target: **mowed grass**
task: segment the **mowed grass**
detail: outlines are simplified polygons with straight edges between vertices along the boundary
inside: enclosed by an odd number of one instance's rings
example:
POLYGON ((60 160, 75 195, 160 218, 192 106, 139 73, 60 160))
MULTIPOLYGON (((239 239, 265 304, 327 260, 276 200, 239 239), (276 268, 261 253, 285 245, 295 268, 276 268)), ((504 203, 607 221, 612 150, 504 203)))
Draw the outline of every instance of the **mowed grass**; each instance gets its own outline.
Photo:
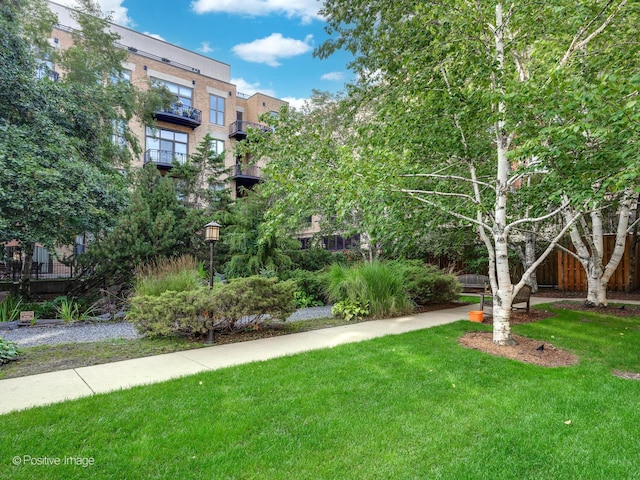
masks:
POLYGON ((0 479, 68 478, 345 479, 470 479, 625 479, 640 478, 640 382, 611 376, 611 369, 640 372, 640 321, 561 310, 559 317, 514 327, 514 332, 572 350, 581 360, 578 366, 558 368, 537 367, 459 347, 457 339, 468 330, 488 330, 487 326, 465 322, 201 374, 163 383, 1 416, 0 479), (94 466, 13 466, 12 458, 25 456, 54 458, 77 457, 94 459, 94 466))

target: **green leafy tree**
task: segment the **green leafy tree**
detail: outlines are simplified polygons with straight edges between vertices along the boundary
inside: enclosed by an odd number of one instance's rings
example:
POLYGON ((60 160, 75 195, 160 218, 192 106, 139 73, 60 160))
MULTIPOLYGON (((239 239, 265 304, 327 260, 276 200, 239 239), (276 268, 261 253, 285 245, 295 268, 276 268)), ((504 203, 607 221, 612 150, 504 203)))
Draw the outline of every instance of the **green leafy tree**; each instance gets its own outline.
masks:
POLYGON ((202 236, 202 229, 212 214, 212 210, 199 210, 190 207, 178 199, 174 177, 162 176, 155 166, 148 166, 139 171, 129 206, 120 217, 116 226, 95 239, 84 260, 111 283, 129 283, 132 279, 136 266, 165 258, 174 257, 186 254, 199 254, 203 257, 206 250, 202 236))
POLYGON ((189 156, 183 165, 175 161, 171 174, 176 180, 176 186, 179 195, 187 204, 196 208, 212 207, 219 211, 228 209, 231 202, 231 194, 225 179, 229 173, 224 163, 224 153, 219 154, 214 151, 214 139, 208 132, 198 145, 195 153, 189 156))
MULTIPOLYGON (((21 243, 25 257, 22 276, 22 293, 28 293, 29 276, 34 245, 38 242, 51 249, 57 245, 71 244, 76 233, 99 229, 111 222, 114 214, 121 208, 126 197, 126 183, 114 167, 111 137, 113 133, 112 120, 129 118, 121 94, 115 95, 108 86, 94 82, 91 86, 52 81, 46 76, 37 79, 38 63, 31 45, 43 47, 53 25, 53 19, 43 1, 3 2, 0 11, 0 34, 2 38, 0 104, 0 162, 4 168, 0 182, 0 238, 4 241, 15 239, 21 243)), ((113 72, 121 67, 119 57, 114 57, 113 72)), ((110 43, 100 46, 107 51, 116 47, 110 43)), ((86 47, 88 55, 99 46, 86 47)), ((94 30, 87 31, 87 38, 94 34, 94 30)), ((68 74, 75 72, 70 63, 68 74)))
MULTIPOLYGON (((630 174, 632 183, 637 176, 637 118, 638 44, 635 31, 638 20, 637 2, 622 0, 607 2, 453 2, 327 0, 323 10, 331 39, 316 51, 322 58, 341 48, 353 53, 358 83, 349 89, 353 123, 350 130, 347 157, 358 161, 350 177, 336 175, 337 188, 348 192, 356 180, 370 188, 369 198, 378 200, 397 193, 404 195, 403 209, 418 220, 415 230, 441 228, 415 212, 439 210, 474 228, 488 253, 488 269, 494 296, 494 342, 504 345, 513 343, 509 322, 512 300, 556 244, 598 194, 605 198, 604 190, 592 188, 600 177, 611 187, 630 174), (572 205, 576 210, 561 229, 553 234, 521 278, 511 279, 510 250, 513 239, 558 216, 572 205), (622 135, 622 148, 614 148, 613 132, 622 135)), ((294 146, 301 161, 325 145, 310 134, 307 146, 294 146)))
POLYGON ((135 116, 148 119, 152 110, 169 100, 165 92, 153 88, 147 93, 137 91, 130 83, 116 81, 122 74, 127 52, 115 46, 116 36, 107 29, 109 17, 103 17, 94 2, 82 0, 75 16, 83 32, 73 32, 75 45, 59 53, 51 51, 46 41, 56 20, 44 0, 4 1, 0 7, 0 34, 2 45, 0 56, 0 157, 4 172, 0 180, 0 241, 16 240, 21 243, 25 258, 21 280, 23 293, 27 293, 34 245, 37 241, 52 251, 56 246, 72 244, 75 236, 83 232, 97 233, 112 225, 118 212, 126 205, 128 184, 121 171, 126 169, 131 158, 139 152, 139 146, 128 125, 135 116), (41 59, 49 55, 64 73, 58 81, 52 81, 41 59))
POLYGON ((278 272, 288 268, 293 264, 288 251, 300 248, 298 241, 292 239, 288 233, 273 229, 264 232, 265 226, 264 216, 270 201, 258 190, 246 191, 246 195, 237 199, 226 219, 225 226, 221 239, 222 247, 226 250, 227 260, 224 265, 224 273, 230 277, 246 277, 260 274, 274 277, 278 272))

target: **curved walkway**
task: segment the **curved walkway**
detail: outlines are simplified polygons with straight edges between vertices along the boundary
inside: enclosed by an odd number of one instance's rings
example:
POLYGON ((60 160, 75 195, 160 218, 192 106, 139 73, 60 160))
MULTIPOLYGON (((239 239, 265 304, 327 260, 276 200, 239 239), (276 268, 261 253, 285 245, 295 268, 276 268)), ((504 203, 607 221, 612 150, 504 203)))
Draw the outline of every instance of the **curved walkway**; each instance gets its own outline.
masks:
MULTIPOLYGON (((197 373, 255 361, 261 361, 317 349, 328 348, 343 344, 359 342, 387 335, 400 334, 466 319, 468 311, 478 309, 478 305, 467 305, 459 307, 384 320, 376 320, 354 324, 239 343, 209 347, 160 355, 10 379, 0 380, 0 414, 33 407, 141 385, 154 383, 197 373)), ((532 304, 553 302, 560 299, 532 297, 532 304)))

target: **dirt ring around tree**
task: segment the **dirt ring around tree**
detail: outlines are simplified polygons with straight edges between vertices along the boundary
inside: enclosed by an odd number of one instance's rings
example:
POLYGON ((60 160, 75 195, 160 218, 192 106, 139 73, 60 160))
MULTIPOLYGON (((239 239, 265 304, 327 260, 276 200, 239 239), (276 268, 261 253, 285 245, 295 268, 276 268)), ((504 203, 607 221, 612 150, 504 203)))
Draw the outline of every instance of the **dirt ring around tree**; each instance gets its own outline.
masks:
POLYGON ((567 351, 557 348, 550 343, 514 335, 512 336, 519 344, 512 346, 500 346, 493 343, 493 334, 490 332, 470 332, 459 338, 459 343, 465 347, 481 351, 488 354, 546 367, 562 367, 575 365, 579 363, 579 358, 571 353, 567 351))

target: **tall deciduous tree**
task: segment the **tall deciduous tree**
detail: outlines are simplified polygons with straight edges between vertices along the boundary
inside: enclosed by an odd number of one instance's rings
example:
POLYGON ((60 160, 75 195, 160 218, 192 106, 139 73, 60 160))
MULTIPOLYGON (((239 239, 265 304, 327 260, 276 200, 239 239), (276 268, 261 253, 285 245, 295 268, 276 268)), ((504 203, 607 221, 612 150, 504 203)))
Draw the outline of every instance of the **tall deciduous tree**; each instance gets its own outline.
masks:
POLYGON ((489 270, 494 299, 494 342, 503 345, 513 343, 509 322, 512 300, 561 236, 570 228, 577 217, 571 217, 519 280, 510 277, 508 246, 513 237, 563 212, 572 203, 579 211, 594 199, 593 185, 599 177, 612 185, 625 174, 637 174, 637 141, 632 140, 637 128, 629 123, 637 118, 637 2, 618 1, 558 2, 426 2, 414 0, 326 0, 324 11, 332 38, 317 51, 323 57, 342 47, 352 53, 359 82, 354 89, 358 109, 365 107, 374 113, 358 131, 357 154, 361 179, 373 188, 389 188, 474 225, 489 254, 489 270), (631 126, 631 133, 615 127, 626 139, 620 151, 609 147, 607 126, 613 121, 631 126), (576 161, 576 151, 587 154, 587 162, 576 161), (544 192, 544 202, 528 192, 544 192), (607 148, 598 148, 605 141, 607 148))
POLYGON ((117 37, 108 32, 108 18, 102 17, 96 4, 89 0, 80 1, 80 8, 75 14, 83 32, 73 32, 75 45, 60 53, 49 50, 47 41, 56 20, 44 0, 2 1, 0 12, 0 156, 3 174, 0 178, 0 241, 18 240, 25 255, 22 278, 25 293, 28 286, 32 254, 36 241, 52 250, 55 246, 72 244, 75 236, 83 232, 97 232, 114 223, 116 213, 125 206, 128 195, 126 177, 119 172, 127 167, 132 156, 140 152, 128 125, 134 115, 142 116, 147 112, 138 105, 145 103, 147 111, 165 98, 156 91, 144 98, 127 82, 119 82, 127 53, 113 44, 117 37), (51 57, 62 70, 60 78, 51 76, 42 60, 51 57))

